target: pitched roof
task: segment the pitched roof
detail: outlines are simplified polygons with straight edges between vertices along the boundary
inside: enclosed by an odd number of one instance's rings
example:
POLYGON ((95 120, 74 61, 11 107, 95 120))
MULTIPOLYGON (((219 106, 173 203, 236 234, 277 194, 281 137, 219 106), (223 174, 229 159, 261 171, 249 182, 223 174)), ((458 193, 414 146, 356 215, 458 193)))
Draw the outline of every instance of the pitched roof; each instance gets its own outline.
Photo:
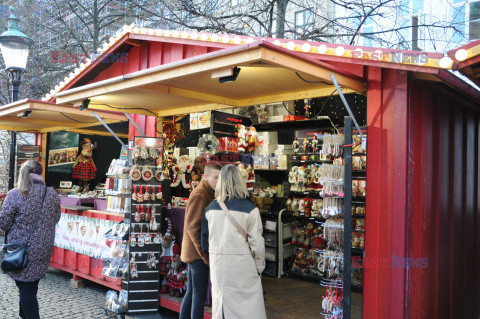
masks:
POLYGON ((106 66, 101 63, 109 54, 128 51, 134 46, 138 46, 143 41, 186 44, 221 49, 249 44, 258 41, 265 43, 270 43, 300 56, 305 56, 311 59, 321 60, 332 64, 339 63, 347 63, 401 69, 408 71, 416 71, 430 73, 438 73, 439 68, 450 69, 454 62, 452 58, 438 53, 424 52, 346 45, 298 40, 278 39, 259 37, 254 37, 226 34, 202 33, 196 32, 139 28, 132 26, 126 26, 96 51, 98 55, 94 60, 88 59, 66 77, 41 99, 45 101, 54 101, 56 93, 87 84, 89 80, 100 73, 106 66))

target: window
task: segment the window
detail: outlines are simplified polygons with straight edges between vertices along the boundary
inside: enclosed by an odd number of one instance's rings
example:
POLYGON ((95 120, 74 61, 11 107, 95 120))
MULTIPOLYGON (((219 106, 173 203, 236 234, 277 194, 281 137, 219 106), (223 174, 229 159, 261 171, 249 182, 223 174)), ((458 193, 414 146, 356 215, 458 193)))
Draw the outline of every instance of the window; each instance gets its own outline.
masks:
POLYGON ((480 37, 480 1, 476 2, 470 3, 469 10, 470 8, 469 19, 469 39, 472 40, 479 39, 480 37))
POLYGON ((304 9, 306 10, 299 11, 295 13, 295 28, 296 32, 300 34, 305 33, 308 29, 314 25, 314 20, 313 9, 304 9))
POLYGON ((452 41, 455 43, 462 43, 465 39, 465 18, 466 14, 465 11, 465 7, 466 6, 462 5, 461 6, 453 7, 452 18, 452 26, 454 30, 453 33, 452 37, 452 41))
POLYGON ((303 28, 305 27, 313 24, 313 10, 311 9, 307 9, 305 10, 299 11, 295 13, 295 24, 296 28, 303 28))
POLYGON ((424 0, 413 0, 413 13, 416 14, 423 10, 424 2, 424 0))
POLYGON ((367 35, 363 36, 363 45, 366 46, 373 46, 373 36, 370 34, 370 35, 368 34, 374 32, 373 31, 373 26, 363 27, 363 33, 367 35))

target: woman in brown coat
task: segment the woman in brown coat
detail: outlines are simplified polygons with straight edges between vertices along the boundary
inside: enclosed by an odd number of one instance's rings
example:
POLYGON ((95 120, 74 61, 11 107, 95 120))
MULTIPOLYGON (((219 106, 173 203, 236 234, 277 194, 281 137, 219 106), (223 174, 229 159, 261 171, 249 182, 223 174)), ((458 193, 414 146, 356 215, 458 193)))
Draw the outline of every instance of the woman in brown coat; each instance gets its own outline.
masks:
POLYGON ((7 232, 7 243, 26 242, 35 220, 36 215, 43 204, 36 226, 31 236, 27 250, 28 264, 22 271, 7 273, 15 282, 19 289, 20 299, 20 318, 27 319, 35 319, 40 318, 38 305, 37 294, 39 280, 44 276, 47 270, 53 249, 55 234, 55 227, 61 214, 59 197, 54 189, 46 186, 41 176, 43 169, 41 164, 36 161, 27 161, 21 166, 17 188, 10 190, 6 197, 0 213, 0 228, 7 232), (42 199, 46 189, 46 195, 42 204, 42 199))

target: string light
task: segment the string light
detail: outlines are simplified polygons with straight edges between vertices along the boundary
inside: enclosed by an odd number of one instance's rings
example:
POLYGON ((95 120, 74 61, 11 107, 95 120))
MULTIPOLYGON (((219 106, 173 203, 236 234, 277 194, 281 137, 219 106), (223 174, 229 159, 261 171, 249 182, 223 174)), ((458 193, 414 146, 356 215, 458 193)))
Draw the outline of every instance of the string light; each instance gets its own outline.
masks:
POLYGON ((326 54, 328 50, 328 47, 324 44, 320 44, 322 45, 318 46, 318 52, 321 54, 326 54))
POLYGON ((312 48, 310 44, 308 43, 304 43, 302 46, 303 53, 304 52, 310 52, 312 48))
POLYGON ((461 62, 462 61, 466 60, 468 56, 468 51, 464 49, 459 49, 455 54, 455 59, 461 62))
POLYGON ((296 46, 296 44, 294 42, 290 41, 287 43, 287 49, 291 50, 295 50, 296 46))

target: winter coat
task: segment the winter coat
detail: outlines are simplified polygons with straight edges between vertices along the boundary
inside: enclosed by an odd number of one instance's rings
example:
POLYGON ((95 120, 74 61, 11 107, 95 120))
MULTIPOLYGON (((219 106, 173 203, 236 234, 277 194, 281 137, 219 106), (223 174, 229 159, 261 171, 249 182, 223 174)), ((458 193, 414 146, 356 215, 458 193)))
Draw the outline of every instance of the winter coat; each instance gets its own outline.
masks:
MULTIPOLYGON (((29 242, 27 250, 28 262, 26 268, 20 271, 8 273, 13 280, 24 282, 31 282, 41 279, 46 273, 53 250, 55 235, 55 227, 61 216, 60 201, 56 192, 53 188, 47 187, 47 191, 44 202, 43 208, 39 216, 37 224, 29 242)), ((9 191, 4 201, 0 214, 0 228, 8 232, 7 243, 25 242, 27 239, 35 220, 36 215, 40 207, 45 188, 44 181, 34 180, 27 196, 23 196, 17 188, 13 189, 9 191)))
POLYGON ((185 213, 185 217, 181 255, 181 260, 186 263, 191 263, 198 259, 202 259, 208 265, 208 254, 202 251, 201 242, 201 229, 202 219, 205 209, 214 199, 215 192, 206 180, 202 180, 198 186, 193 190, 188 199, 185 213))
POLYGON ((212 301, 213 305, 212 318, 217 319, 222 319, 222 311, 226 319, 238 319, 242 318, 255 319, 265 319, 266 315, 260 274, 265 269, 265 248, 262 233, 263 228, 259 211, 250 200, 234 198, 224 202, 233 217, 248 234, 248 243, 226 216, 216 200, 207 207, 202 222, 202 249, 209 253, 210 269, 212 288, 212 301))

